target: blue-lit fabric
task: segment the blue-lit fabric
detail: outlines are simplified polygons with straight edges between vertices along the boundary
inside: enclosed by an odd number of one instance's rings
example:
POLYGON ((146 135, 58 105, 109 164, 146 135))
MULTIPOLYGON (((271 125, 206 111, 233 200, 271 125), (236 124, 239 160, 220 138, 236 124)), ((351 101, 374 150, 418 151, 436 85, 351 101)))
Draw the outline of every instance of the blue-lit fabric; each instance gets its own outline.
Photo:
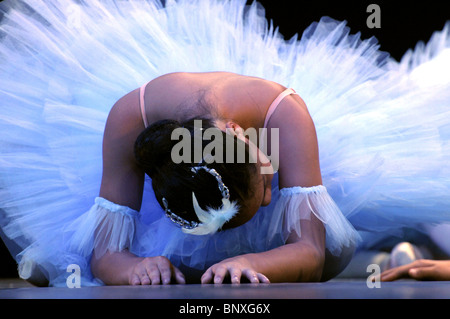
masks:
POLYGON ((262 7, 256 3, 246 7, 246 1, 194 0, 166 1, 165 7, 157 0, 27 1, 5 0, 0 5, 5 12, 0 27, 0 201, 2 231, 23 250, 16 257, 24 277, 37 265, 43 269, 51 285, 65 285, 67 265, 74 263, 81 266, 84 285, 100 283, 91 275, 89 266, 93 249, 100 254, 108 249, 119 250, 126 248, 139 255, 162 254, 170 257, 175 264, 184 264, 200 269, 222 258, 245 252, 256 252, 282 245, 290 231, 302 235, 298 220, 315 216, 325 224, 328 247, 335 255, 358 238, 346 219, 359 231, 378 235, 401 234, 401 228, 449 221, 450 155, 450 72, 446 72, 450 63, 450 24, 433 36, 428 43, 419 45, 398 62, 379 50, 375 39, 364 40, 344 23, 325 18, 311 24, 302 35, 286 41, 266 19, 262 7), (142 208, 139 214, 97 198, 102 174, 102 139, 108 112, 119 98, 152 79, 170 72, 201 72, 218 70, 265 78, 295 89, 305 102, 315 125, 318 139, 323 185, 310 190, 298 188, 277 190, 277 184, 273 188, 272 204, 260 210, 250 222, 233 230, 216 233, 213 240, 207 236, 189 237, 167 219, 155 199, 150 185, 146 183, 142 208))

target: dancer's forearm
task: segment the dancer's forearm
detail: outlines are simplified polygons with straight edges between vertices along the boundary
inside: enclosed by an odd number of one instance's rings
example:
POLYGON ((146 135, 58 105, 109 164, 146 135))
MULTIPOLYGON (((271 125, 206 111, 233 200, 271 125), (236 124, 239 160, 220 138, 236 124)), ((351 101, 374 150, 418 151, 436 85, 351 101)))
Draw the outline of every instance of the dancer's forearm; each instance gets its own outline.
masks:
POLYGON ((324 253, 319 249, 308 243, 298 242, 282 246, 265 252, 246 255, 255 270, 267 276, 271 282, 302 282, 319 281, 321 277, 324 263, 324 253))
POLYGON ((91 262, 91 270, 94 276, 108 285, 126 285, 130 284, 130 277, 132 269, 143 259, 125 250, 124 251, 111 253, 109 251, 99 258, 93 256, 91 262))

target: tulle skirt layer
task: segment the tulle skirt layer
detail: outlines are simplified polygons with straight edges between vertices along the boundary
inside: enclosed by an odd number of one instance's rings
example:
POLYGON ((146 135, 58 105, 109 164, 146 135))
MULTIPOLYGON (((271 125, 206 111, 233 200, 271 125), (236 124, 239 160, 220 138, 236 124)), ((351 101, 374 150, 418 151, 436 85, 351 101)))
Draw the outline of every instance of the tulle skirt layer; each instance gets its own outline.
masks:
MULTIPOLYGON (((450 24, 435 34, 427 45, 420 44, 398 63, 379 50, 375 39, 364 40, 349 31, 345 23, 326 18, 314 23, 299 37, 286 41, 265 18, 263 8, 257 4, 246 6, 244 0, 222 1, 191 0, 167 1, 164 7, 157 0, 137 1, 94 0, 90 1, 57 0, 49 2, 7 0, 1 5, 6 11, 0 27, 0 208, 4 213, 0 224, 5 233, 23 249, 17 260, 37 260, 54 284, 65 282, 61 266, 73 263, 82 265, 86 281, 93 283, 89 268, 89 257, 70 252, 67 225, 72 225, 90 210, 99 191, 102 167, 101 152, 103 131, 109 110, 120 97, 153 78, 171 72, 227 71, 265 78, 295 89, 305 101, 315 123, 319 141, 321 167, 324 185, 344 215, 361 232, 400 234, 401 228, 450 221, 450 161, 450 24)), ((145 189, 143 205, 136 228, 133 252, 140 255, 165 254, 182 263, 200 269, 210 263, 236 254, 266 250, 281 245, 285 239, 281 227, 268 224, 280 196, 275 184, 272 206, 261 209, 247 227, 256 226, 268 232, 225 232, 217 234, 224 240, 191 242, 188 238, 165 239, 168 233, 178 230, 165 218, 161 208, 157 206, 149 183, 145 189), (193 255, 179 255, 187 251, 207 252, 214 257, 207 262, 193 255), (279 232, 268 242, 264 236, 275 229, 279 232)), ((329 232, 343 241, 348 228, 338 233, 329 232)), ((22 262, 25 274, 30 263, 22 262)), ((329 248, 333 250, 332 240, 328 240, 329 248)))

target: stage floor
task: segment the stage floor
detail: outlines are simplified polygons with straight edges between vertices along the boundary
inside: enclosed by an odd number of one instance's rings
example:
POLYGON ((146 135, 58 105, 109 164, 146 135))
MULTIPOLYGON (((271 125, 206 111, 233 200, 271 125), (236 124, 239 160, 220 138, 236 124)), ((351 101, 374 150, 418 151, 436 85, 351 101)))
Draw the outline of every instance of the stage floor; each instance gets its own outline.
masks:
POLYGON ((157 286, 118 286, 67 288, 56 288, 52 287, 38 288, 21 281, 12 282, 0 281, 0 299, 184 299, 220 299, 224 300, 237 299, 375 299, 450 299, 450 282, 422 282, 411 280, 405 280, 393 282, 380 282, 380 288, 369 288, 364 280, 333 280, 325 283, 292 283, 257 285, 249 284, 232 285, 228 284, 220 285, 179 285, 157 286))

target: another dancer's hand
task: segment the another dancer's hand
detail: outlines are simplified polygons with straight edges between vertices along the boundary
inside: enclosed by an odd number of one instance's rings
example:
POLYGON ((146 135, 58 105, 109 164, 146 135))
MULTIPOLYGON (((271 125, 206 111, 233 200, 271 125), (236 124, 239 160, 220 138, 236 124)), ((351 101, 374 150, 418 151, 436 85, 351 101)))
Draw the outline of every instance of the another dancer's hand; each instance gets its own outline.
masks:
POLYGON ((183 274, 179 269, 172 265, 170 261, 165 257, 159 256, 157 257, 150 257, 144 258, 134 266, 130 275, 129 276, 129 281, 130 285, 152 285, 169 284, 172 282, 180 284, 185 284, 185 278, 183 274))
POLYGON ((450 260, 434 260, 420 259, 422 260, 417 260, 409 264, 384 271, 381 275, 381 281, 393 281, 399 279, 406 278, 410 278, 418 280, 428 280, 445 281, 450 280, 450 260))
POLYGON ((229 278, 232 283, 236 284, 241 282, 241 279, 245 278, 251 283, 270 283, 269 279, 264 275, 255 271, 251 266, 249 262, 244 257, 240 256, 226 259, 208 268, 201 278, 201 283, 204 284, 211 283, 220 284, 224 282, 225 278, 229 278))

